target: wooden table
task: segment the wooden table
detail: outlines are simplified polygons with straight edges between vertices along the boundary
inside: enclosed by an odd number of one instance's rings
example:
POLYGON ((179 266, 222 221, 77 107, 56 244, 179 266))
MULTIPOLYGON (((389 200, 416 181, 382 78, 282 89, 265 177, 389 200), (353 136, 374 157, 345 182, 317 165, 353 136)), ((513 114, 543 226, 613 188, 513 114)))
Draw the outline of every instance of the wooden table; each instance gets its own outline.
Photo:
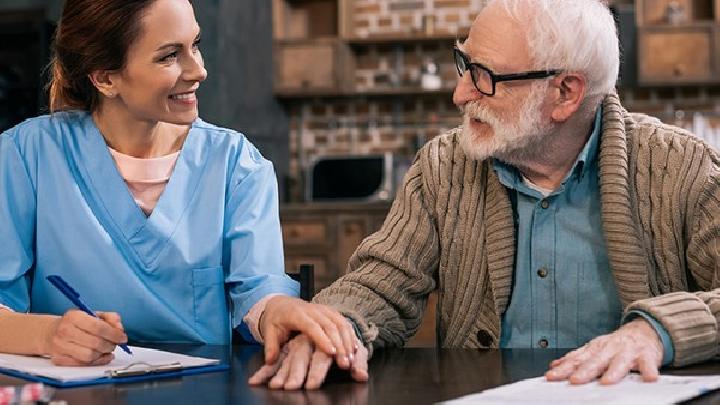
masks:
MULTIPOLYGON (((248 376, 258 368, 263 358, 260 347, 238 346, 233 347, 164 345, 158 348, 200 356, 217 358, 232 365, 229 372, 211 373, 154 382, 97 386, 58 390, 53 398, 67 400, 69 405, 97 404, 199 404, 204 405, 227 404, 263 404, 267 403, 329 405, 342 404, 427 404, 451 399, 508 383, 543 374, 550 361, 565 352, 552 350, 477 350, 447 349, 441 350, 417 348, 378 351, 370 363, 370 381, 366 384, 353 383, 342 372, 332 372, 322 389, 315 391, 274 391, 261 387, 251 387, 246 383, 248 376)), ((716 362, 665 372, 680 375, 707 374, 720 374, 720 363, 716 362)), ((720 402, 720 393, 699 398, 692 403, 707 404, 720 402)), ((23 381, 0 375, 0 385, 17 384, 23 381)))

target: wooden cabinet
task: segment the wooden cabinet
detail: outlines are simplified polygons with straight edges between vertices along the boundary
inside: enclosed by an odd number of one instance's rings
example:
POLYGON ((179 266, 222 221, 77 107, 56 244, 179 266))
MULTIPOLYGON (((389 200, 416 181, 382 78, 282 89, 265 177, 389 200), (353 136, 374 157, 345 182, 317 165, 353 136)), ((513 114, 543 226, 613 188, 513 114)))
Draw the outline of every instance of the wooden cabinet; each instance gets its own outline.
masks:
POLYGON ((350 49, 346 44, 336 39, 324 38, 325 39, 277 41, 274 47, 275 62, 274 66, 275 70, 274 88, 276 93, 310 92, 316 91, 333 92, 340 92, 345 88, 351 67, 350 49))
POLYGON ((717 80, 717 65, 715 60, 716 50, 716 29, 709 27, 657 28, 646 29, 642 32, 639 39, 639 75, 645 84, 675 82, 673 83, 696 82, 708 82, 717 80))
POLYGON ((379 203, 313 203, 284 205, 281 209, 281 221, 285 251, 286 269, 291 272, 302 263, 315 264, 315 286, 318 291, 327 286, 346 272, 348 260, 363 239, 380 228, 389 209, 389 202, 379 203))
POLYGON ((720 29, 720 11, 718 7, 720 0, 637 0, 636 6, 638 29, 638 77, 641 84, 648 85, 708 84, 720 82, 720 43, 718 42, 720 29))

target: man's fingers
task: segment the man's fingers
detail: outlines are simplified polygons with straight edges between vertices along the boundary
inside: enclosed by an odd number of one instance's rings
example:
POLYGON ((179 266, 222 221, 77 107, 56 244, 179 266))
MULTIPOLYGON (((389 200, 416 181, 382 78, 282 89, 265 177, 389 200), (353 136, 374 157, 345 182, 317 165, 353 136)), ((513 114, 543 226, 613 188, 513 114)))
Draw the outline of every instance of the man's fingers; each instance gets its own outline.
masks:
POLYGON ((280 353, 278 360, 275 363, 263 365, 249 380, 249 384, 254 385, 262 384, 267 382, 271 377, 273 377, 281 366, 286 356, 286 353, 280 353))
POLYGON ((642 374, 643 381, 648 382, 652 382, 657 381, 659 374, 657 363, 657 361, 648 355, 641 355, 637 361, 637 365, 638 371, 642 374))
POLYGON ((356 357, 351 370, 351 375, 355 381, 361 382, 365 382, 369 379, 368 368, 368 351, 364 346, 360 345, 356 353, 356 357))
POLYGON ((255 372, 248 380, 248 385, 258 385, 262 384, 274 374, 276 369, 279 367, 279 363, 273 363, 275 364, 267 365, 263 364, 260 369, 255 372))
POLYGON ((272 389, 281 389, 283 388, 289 372, 290 366, 290 361, 288 361, 288 358, 285 358, 282 363, 280 367, 272 378, 269 382, 268 386, 272 389))
POLYGON ((607 369, 600 380, 600 384, 608 385, 617 383, 625 377, 632 369, 635 363, 633 353, 618 353, 611 361, 607 369))
POLYGON ((313 350, 312 345, 305 335, 300 336, 290 343, 290 352, 286 361, 289 363, 289 369, 287 377, 283 387, 286 390, 295 390, 301 388, 307 375, 312 356, 313 350))
POLYGON ((579 364, 576 370, 567 380, 572 384, 584 384, 590 382, 604 373, 607 369, 613 357, 615 357, 616 352, 607 347, 595 351, 596 355, 583 363, 579 364))
POLYGON ((249 378, 248 383, 251 385, 259 385, 264 383, 268 381, 271 377, 275 375, 276 371, 277 371, 283 362, 279 361, 269 365, 264 365, 256 372, 249 378))
POLYGON ((559 381, 566 380, 576 370, 578 363, 571 359, 564 359, 561 363, 555 366, 544 375, 548 381, 559 381))
POLYGON ((320 351, 315 351, 312 358, 306 382, 305 388, 311 390, 318 389, 324 381, 328 371, 331 366, 333 361, 333 357, 327 355, 327 354, 320 351))

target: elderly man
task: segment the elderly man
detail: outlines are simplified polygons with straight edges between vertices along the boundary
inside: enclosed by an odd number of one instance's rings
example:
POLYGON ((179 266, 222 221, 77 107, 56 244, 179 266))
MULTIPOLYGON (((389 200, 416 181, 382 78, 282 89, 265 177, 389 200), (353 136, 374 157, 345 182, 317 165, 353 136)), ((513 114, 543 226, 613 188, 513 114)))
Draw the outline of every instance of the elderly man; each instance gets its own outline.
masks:
POLYGON ((681 366, 710 359, 718 353, 718 316, 720 312, 720 158, 711 148, 685 131, 624 110, 614 91, 619 61, 618 41, 611 13, 599 0, 493 0, 477 17, 466 40, 453 51, 460 76, 453 99, 464 114, 463 126, 429 142, 417 156, 381 230, 363 241, 349 262, 350 272, 315 297, 315 304, 292 305, 293 301, 282 297, 268 304, 260 329, 273 339, 267 342, 270 361, 251 378, 251 384, 269 381, 272 388, 319 387, 333 359, 360 381, 367 379, 367 360, 373 349, 402 345, 418 330, 429 292, 438 290, 438 339, 442 348, 579 348, 551 364, 546 378, 584 384, 597 378, 603 383, 615 383, 635 369, 648 381, 656 379, 661 365, 681 366), (351 359, 344 336, 349 328, 339 325, 327 307, 333 308, 351 321, 362 343, 351 359), (283 354, 277 355, 278 338, 287 338, 292 329, 306 332, 289 341, 283 354), (326 354, 331 344, 343 351, 342 356, 326 354))

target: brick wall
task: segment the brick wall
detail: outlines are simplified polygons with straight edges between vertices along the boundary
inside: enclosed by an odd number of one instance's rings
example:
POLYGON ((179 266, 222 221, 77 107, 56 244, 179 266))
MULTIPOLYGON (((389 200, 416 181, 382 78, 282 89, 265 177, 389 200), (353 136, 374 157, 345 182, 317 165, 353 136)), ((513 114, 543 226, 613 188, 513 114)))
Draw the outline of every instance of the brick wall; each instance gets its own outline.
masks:
POLYGON ((488 0, 351 0, 352 17, 349 23, 352 35, 360 38, 392 34, 433 33, 455 34, 467 29, 488 0))

